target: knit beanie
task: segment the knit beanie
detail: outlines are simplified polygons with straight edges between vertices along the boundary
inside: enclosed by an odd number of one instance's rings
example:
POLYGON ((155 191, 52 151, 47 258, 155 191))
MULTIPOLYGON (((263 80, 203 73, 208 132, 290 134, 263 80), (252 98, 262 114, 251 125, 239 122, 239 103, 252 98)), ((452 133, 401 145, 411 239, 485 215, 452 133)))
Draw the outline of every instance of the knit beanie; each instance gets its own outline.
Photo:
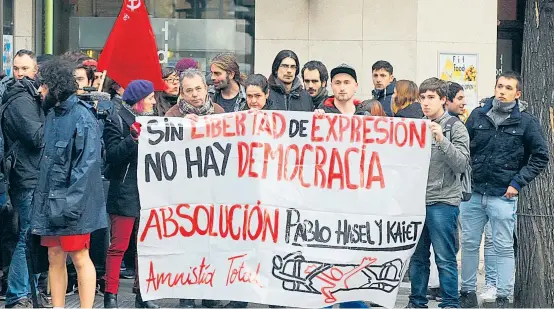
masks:
POLYGON ((154 87, 152 82, 145 80, 135 80, 128 84, 128 85, 125 89, 122 99, 124 102, 131 106, 147 97, 149 95, 154 92, 154 87))

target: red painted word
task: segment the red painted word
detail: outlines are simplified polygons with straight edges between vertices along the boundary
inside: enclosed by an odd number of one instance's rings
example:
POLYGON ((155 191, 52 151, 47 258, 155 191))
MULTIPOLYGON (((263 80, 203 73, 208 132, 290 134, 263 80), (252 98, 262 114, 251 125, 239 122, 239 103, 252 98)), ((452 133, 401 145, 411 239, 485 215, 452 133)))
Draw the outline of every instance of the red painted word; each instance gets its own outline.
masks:
POLYGON ((226 114, 222 116, 204 117, 199 122, 192 122, 191 139, 209 138, 245 136, 247 128, 253 136, 258 136, 264 134, 275 139, 280 138, 285 133, 287 126, 286 118, 283 114, 276 112, 268 113, 261 111, 257 111, 252 113, 240 113, 226 114), (252 127, 248 129, 246 126, 247 118, 252 118, 252 127))
POLYGON ((151 229, 155 230, 159 239, 175 237, 179 234, 184 237, 190 237, 195 235, 225 238, 229 237, 234 240, 249 240, 254 241, 260 238, 264 243, 269 236, 274 243, 277 243, 279 222, 279 210, 277 207, 272 214, 268 209, 260 207, 261 202, 259 201, 254 206, 237 204, 230 206, 224 205, 220 205, 218 211, 218 215, 216 215, 216 207, 213 205, 200 205, 192 206, 188 204, 179 204, 174 211, 172 207, 164 207, 150 210, 150 214, 145 227, 139 238, 142 243, 151 229), (241 219, 237 216, 242 216, 242 221, 241 226, 237 227, 233 223, 235 217, 235 222, 241 219))
POLYGON ((314 115, 312 119, 311 142, 338 142, 349 141, 350 143, 359 142, 366 144, 392 144, 401 147, 413 147, 416 141, 420 148, 424 148, 426 144, 426 132, 427 128, 424 122, 419 123, 414 120, 407 120, 399 121, 392 118, 367 116, 361 117, 353 117, 342 115, 330 114, 326 114, 324 118, 314 115), (320 124, 328 122, 329 128, 327 132, 321 130, 320 124))
POLYGON ((236 259, 241 259, 247 256, 247 253, 242 255, 234 256, 227 259, 232 263, 230 263, 226 281, 226 286, 234 284, 237 279, 239 281, 237 282, 254 284, 262 288, 263 288, 260 282, 259 274, 260 268, 260 263, 258 263, 257 267, 254 273, 246 266, 244 260, 241 262, 239 267, 235 267, 234 263, 236 259))
POLYGON ((360 148, 352 147, 342 151, 335 148, 330 149, 320 146, 305 145, 301 148, 293 143, 287 146, 280 144, 272 146, 272 144, 255 142, 250 143, 238 142, 238 157, 239 165, 238 174, 239 178, 245 177, 267 179, 268 167, 277 168, 277 181, 298 181, 304 188, 317 187, 330 189, 334 188, 355 190, 359 188, 371 189, 374 182, 378 183, 381 189, 385 187, 385 180, 378 152, 367 153, 365 144, 360 148), (313 179, 306 179, 304 175, 305 167, 305 159, 308 155, 314 157, 315 164, 307 165, 315 171, 313 179), (255 157, 263 157, 261 164, 255 164, 255 157), (254 167, 261 167, 261 171, 256 171, 254 167), (287 167, 293 165, 292 171, 287 167), (351 171, 351 165, 356 170, 351 171))
POLYGON ((146 279, 147 287, 147 292, 149 291, 151 286, 156 292, 161 286, 165 285, 169 287, 173 287, 179 285, 183 286, 188 285, 208 285, 213 287, 213 278, 215 275, 216 269, 210 269, 211 264, 205 264, 206 258, 203 258, 199 266, 190 267, 190 272, 172 273, 156 273, 154 269, 154 265, 152 261, 150 261, 149 277, 146 279))

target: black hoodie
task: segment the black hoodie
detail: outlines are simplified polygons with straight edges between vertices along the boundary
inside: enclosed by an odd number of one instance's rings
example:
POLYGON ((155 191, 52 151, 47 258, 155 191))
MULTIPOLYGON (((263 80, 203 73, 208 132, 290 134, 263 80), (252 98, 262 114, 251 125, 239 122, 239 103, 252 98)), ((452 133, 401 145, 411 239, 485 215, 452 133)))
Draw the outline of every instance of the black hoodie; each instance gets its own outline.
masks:
POLYGON ((44 145, 43 136, 43 127, 45 116, 40 103, 40 96, 34 85, 32 80, 25 78, 21 80, 15 80, 10 81, 4 94, 2 100, 3 104, 9 104, 4 112, 2 116, 2 129, 5 140, 5 153, 7 153, 15 142, 19 140, 19 144, 15 150, 16 156, 15 165, 10 176, 10 187, 16 189, 21 188, 30 189, 34 189, 37 183, 39 171, 39 163, 41 151, 44 145))
POLYGON ((295 78, 290 92, 286 93, 283 83, 272 75, 269 78, 270 93, 269 98, 273 105, 272 109, 275 110, 300 111, 312 112, 314 109, 311 96, 309 94, 303 87, 302 83, 298 77, 295 78))

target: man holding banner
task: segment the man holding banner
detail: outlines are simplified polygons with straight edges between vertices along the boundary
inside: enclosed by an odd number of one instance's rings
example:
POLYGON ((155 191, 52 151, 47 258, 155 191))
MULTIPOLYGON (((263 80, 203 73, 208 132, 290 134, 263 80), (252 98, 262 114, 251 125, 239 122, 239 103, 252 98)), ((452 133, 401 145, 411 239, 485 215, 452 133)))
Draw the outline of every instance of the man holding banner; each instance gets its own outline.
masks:
POLYGON ((467 130, 462 122, 457 119, 453 122, 450 115, 445 111, 448 89, 448 84, 436 78, 431 78, 424 81, 419 88, 420 100, 425 117, 432 121, 430 128, 433 136, 431 158, 426 196, 427 214, 421 237, 411 260, 410 276, 411 282, 410 308, 426 308, 428 301, 426 295, 430 271, 430 246, 433 246, 439 274, 440 286, 443 300, 441 304, 441 308, 456 308, 460 306, 458 292, 458 271, 456 257, 456 243, 458 210, 462 197, 462 187, 459 175, 465 172, 469 162, 469 138, 467 130))

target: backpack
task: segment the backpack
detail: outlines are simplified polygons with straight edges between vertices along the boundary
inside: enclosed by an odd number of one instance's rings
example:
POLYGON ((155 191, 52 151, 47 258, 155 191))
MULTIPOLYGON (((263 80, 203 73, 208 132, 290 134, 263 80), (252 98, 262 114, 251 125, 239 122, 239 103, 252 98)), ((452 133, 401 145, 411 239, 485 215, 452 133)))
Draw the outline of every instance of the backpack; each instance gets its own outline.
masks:
MULTIPOLYGON (((471 177, 472 171, 471 166, 469 163, 465 172, 460 175, 460 180, 462 188, 462 201, 466 202, 470 200, 472 195, 471 177)), ((443 129, 446 138, 451 142, 451 134, 452 126, 458 121, 462 121, 457 117, 453 116, 447 120, 443 129)))

